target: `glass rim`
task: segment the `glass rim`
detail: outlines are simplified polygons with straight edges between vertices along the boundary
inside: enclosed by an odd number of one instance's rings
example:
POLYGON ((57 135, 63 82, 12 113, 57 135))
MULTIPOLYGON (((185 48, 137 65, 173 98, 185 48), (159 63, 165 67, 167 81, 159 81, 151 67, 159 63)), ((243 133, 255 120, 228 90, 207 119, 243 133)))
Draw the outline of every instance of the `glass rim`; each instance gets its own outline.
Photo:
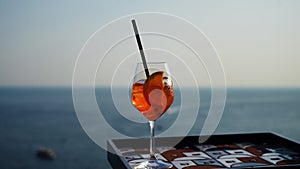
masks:
MULTIPOLYGON (((158 62, 154 61, 150 61, 152 62, 147 62, 147 66, 149 64, 167 64, 167 62, 161 61, 156 61, 158 62)), ((136 64, 143 64, 143 62, 139 62, 136 64)))

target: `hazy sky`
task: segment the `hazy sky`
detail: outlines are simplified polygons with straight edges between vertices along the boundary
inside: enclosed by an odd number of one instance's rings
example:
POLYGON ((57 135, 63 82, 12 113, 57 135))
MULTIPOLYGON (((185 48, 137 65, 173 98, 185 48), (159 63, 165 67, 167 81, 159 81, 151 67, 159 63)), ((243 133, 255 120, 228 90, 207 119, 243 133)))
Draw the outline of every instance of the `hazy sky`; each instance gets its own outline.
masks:
POLYGON ((168 13, 185 18, 201 29, 210 39, 217 49, 224 66, 228 86, 248 87, 253 86, 273 87, 284 86, 300 87, 300 1, 280 0, 251 0, 203 1, 199 0, 187 1, 168 0, 164 1, 102 1, 61 1, 57 0, 49 1, 30 0, 26 1, 6 1, 0 0, 0 86, 20 85, 25 86, 70 86, 72 82, 72 75, 76 59, 81 48, 90 35, 103 25, 114 19, 130 14, 140 12, 161 12, 168 13))

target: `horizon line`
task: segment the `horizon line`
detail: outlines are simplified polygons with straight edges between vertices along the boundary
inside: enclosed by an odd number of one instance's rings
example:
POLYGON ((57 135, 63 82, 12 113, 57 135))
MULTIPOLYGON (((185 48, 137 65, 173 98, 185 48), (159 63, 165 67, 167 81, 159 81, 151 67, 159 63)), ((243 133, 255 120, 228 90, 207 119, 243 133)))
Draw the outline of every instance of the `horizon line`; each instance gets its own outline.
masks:
MULTIPOLYGON (((73 86, 71 85, 0 85, 0 88, 73 88, 73 86)), ((227 84, 226 89, 237 88, 261 88, 272 89, 281 88, 283 89, 288 88, 300 88, 300 86, 267 86, 263 85, 259 86, 238 86, 234 85, 230 86, 228 85, 227 84)), ((76 88, 109 88, 112 87, 108 85, 90 86, 85 85, 87 86, 81 85, 83 86, 76 86, 76 88)), ((115 88, 127 88, 127 86, 125 85, 121 85, 119 86, 115 86, 115 88)), ((211 86, 198 86, 198 88, 211 88, 211 86)), ((188 86, 184 86, 181 88, 191 88, 194 86, 190 86, 186 85, 188 86)), ((175 87, 173 88, 177 88, 179 87, 175 87)), ((214 87, 217 88, 219 87, 214 87)))

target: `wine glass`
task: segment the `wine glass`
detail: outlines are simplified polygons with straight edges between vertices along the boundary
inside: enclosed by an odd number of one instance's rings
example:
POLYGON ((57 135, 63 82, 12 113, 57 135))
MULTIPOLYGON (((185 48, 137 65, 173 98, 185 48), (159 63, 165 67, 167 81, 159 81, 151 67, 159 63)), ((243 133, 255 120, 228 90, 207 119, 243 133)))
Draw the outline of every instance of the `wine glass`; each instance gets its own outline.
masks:
POLYGON ((155 122, 159 117, 165 113, 172 103, 174 99, 174 93, 173 86, 168 66, 166 62, 148 62, 147 65, 148 69, 144 69, 143 63, 138 63, 136 67, 134 80, 132 89, 131 94, 132 104, 149 120, 150 128, 150 150, 149 159, 141 163, 137 166, 133 169, 162 169, 171 168, 172 164, 167 163, 157 159, 155 153, 155 149, 154 130, 155 122))

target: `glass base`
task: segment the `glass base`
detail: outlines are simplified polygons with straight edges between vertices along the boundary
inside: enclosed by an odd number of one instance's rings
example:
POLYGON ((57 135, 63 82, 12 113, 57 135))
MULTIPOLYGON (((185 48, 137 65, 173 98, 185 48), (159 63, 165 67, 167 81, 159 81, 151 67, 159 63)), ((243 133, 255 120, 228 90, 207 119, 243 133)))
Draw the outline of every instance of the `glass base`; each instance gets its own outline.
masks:
POLYGON ((164 162, 160 160, 149 160, 145 161, 141 163, 137 166, 134 167, 134 169, 168 169, 173 167, 173 165, 169 163, 164 162))

